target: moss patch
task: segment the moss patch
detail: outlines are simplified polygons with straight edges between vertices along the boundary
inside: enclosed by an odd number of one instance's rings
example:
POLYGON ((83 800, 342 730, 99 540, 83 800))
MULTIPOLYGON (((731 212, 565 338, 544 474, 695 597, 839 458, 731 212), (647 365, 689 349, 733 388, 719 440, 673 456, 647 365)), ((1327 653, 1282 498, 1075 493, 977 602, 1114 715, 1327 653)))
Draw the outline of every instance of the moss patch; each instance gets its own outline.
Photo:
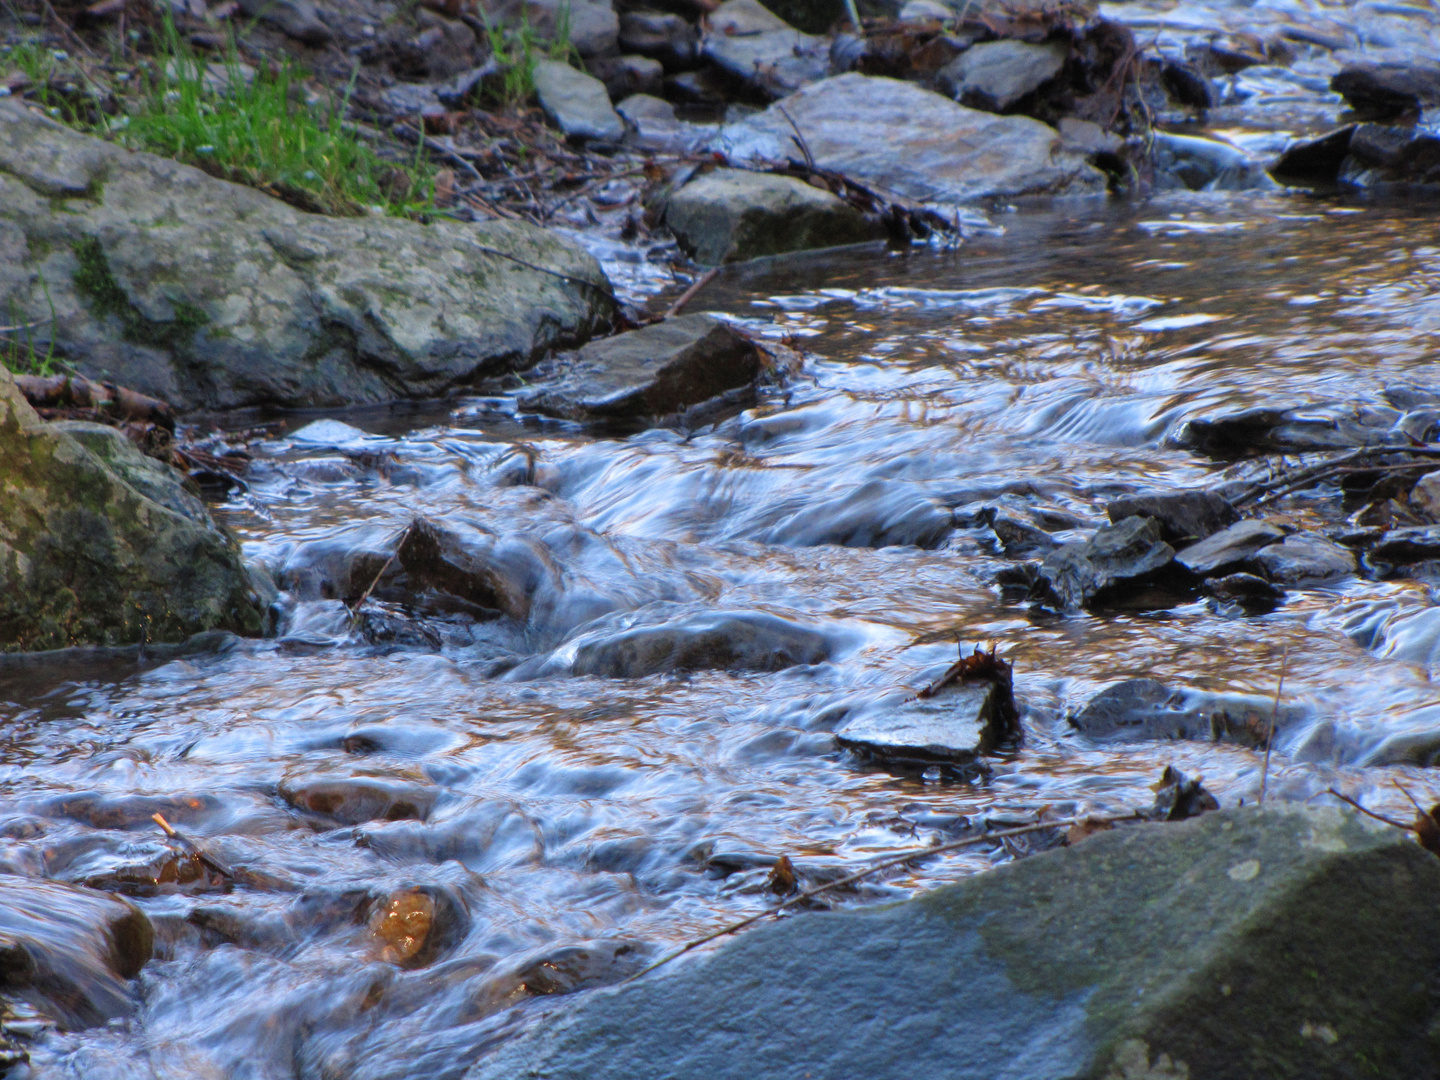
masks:
POLYGON ((78 264, 73 278, 77 291, 86 298, 93 312, 99 317, 114 316, 119 320, 126 340, 139 344, 167 348, 188 345, 197 331, 209 323, 209 317, 198 305, 184 300, 174 302, 175 318, 169 321, 153 320, 144 315, 130 300, 113 276, 100 241, 96 237, 87 236, 75 242, 73 248, 78 264))

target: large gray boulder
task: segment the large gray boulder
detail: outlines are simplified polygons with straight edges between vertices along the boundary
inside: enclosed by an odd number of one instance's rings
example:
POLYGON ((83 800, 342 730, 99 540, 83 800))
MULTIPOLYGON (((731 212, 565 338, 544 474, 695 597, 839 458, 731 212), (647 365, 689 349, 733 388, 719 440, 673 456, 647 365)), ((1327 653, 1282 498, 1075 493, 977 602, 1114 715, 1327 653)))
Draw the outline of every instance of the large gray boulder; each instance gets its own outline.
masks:
POLYGON ((743 170, 717 169, 691 181, 667 200, 664 219, 687 254, 703 265, 712 265, 801 250, 836 246, 884 238, 884 228, 829 192, 792 177, 743 170))
POLYGON ((678 963, 617 990, 602 990, 476 1063, 467 1080, 630 1080, 640 1076, 678 1080, 908 1080, 921 1075, 957 1080, 1339 1080, 1355 1076, 1359 1061, 1375 1076, 1430 1077, 1440 1071, 1433 975, 1440 963, 1440 862, 1401 831, 1335 809, 1272 806, 1210 813, 1187 821, 1116 829, 884 908, 799 916, 752 930, 701 961, 678 963))
POLYGON ((265 629, 265 600, 242 562, 238 543, 215 526, 201 501, 185 490, 177 472, 145 457, 117 430, 93 424, 45 424, 22 398, 8 370, 0 365, 0 652, 46 650, 86 644, 112 645, 179 640, 212 628, 254 635, 265 629))
POLYGON ((949 206, 989 196, 1104 193, 1105 177, 1079 154, 1064 147, 1056 130, 1030 117, 996 115, 971 109, 906 81, 851 73, 815 82, 740 124, 728 126, 713 144, 736 161, 784 161, 803 157, 796 143, 796 128, 817 165, 916 203, 949 206))
POLYGON ((0 310, 38 325, 37 337, 54 336, 58 354, 87 376, 112 380, 189 410, 257 405, 332 406, 435 395, 470 380, 527 365, 553 346, 584 339, 609 322, 612 308, 608 283, 594 259, 542 230, 511 222, 421 224, 387 217, 343 219, 306 214, 250 188, 226 183, 175 161, 126 150, 61 126, 16 102, 0 101, 0 310))

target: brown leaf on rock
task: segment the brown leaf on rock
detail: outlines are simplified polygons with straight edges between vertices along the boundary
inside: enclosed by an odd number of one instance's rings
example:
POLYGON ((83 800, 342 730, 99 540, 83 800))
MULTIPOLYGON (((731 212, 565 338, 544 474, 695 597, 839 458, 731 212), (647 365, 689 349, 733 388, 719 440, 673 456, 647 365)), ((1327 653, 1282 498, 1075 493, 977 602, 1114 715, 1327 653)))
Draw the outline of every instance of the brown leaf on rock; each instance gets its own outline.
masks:
POLYGON ((1013 694, 1013 665, 998 657, 997 646, 992 644, 988 653, 977 646, 973 654, 967 656, 963 654, 963 645, 960 658, 936 680, 916 694, 917 699, 927 699, 935 696, 947 687, 972 680, 992 681, 997 689, 995 736, 1000 742, 1018 742, 1023 735, 1013 694))
POLYGON ((798 878, 791 860, 786 855, 781 855, 774 864, 766 882, 766 887, 770 892, 783 896, 794 893, 798 887, 798 878))

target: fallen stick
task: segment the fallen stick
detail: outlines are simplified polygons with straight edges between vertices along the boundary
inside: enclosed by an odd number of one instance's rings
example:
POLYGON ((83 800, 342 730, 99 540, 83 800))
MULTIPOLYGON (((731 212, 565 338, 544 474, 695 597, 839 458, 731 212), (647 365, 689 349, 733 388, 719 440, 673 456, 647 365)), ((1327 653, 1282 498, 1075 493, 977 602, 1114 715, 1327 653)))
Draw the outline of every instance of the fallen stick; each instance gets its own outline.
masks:
POLYGON ((719 274, 720 268, 714 267, 707 271, 692 283, 661 316, 661 321, 674 317, 686 306, 693 297, 719 274))
POLYGON ((162 829, 170 840, 174 840, 182 850, 200 861, 227 879, 234 879, 235 874, 225 863, 174 829, 159 812, 152 814, 152 818, 162 829))
POLYGON ((640 971, 625 981, 632 982, 704 944, 729 935, 812 898, 820 893, 857 882, 877 872, 927 857, 991 841, 1002 841, 1008 838, 1049 829, 1064 829, 1086 822, 1112 824, 1129 820, 1144 820, 1144 814, 1133 812, 1126 814, 1099 818, 1095 817, 1074 818, 1037 823, 988 833, 918 850, 882 861, 848 876, 812 887, 758 913, 690 942, 640 971))
POLYGON ((1278 718, 1278 711, 1288 664, 1288 644, 1282 656, 1282 663, 1266 740, 1266 749, 1263 766, 1259 799, 1259 803, 1263 804, 1267 793, 1268 773, 1275 729, 1278 718))
POLYGON ((85 408, 108 409, 123 419, 154 423, 173 431, 175 424, 172 408, 165 402, 110 383, 102 383, 77 376, 58 375, 52 376, 16 375, 15 382, 22 395, 34 408, 85 408))

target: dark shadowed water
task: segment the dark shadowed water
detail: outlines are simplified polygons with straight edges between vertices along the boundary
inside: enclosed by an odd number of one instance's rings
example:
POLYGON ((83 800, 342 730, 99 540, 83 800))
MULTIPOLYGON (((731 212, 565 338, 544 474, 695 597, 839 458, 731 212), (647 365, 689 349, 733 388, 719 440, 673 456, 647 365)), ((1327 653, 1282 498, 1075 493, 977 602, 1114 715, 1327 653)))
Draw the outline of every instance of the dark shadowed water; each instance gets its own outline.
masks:
MULTIPOLYGON (((1280 798, 1310 799, 1335 783, 1381 810, 1405 811, 1396 778, 1423 800, 1440 797, 1427 763, 1440 755, 1440 609, 1423 583, 1359 580, 1298 592, 1266 617, 1228 618, 1198 601, 1154 614, 1055 617, 1003 602, 991 579, 1008 562, 976 512, 1004 505, 1044 518, 1062 541, 1101 524, 1107 499, 1132 490, 1218 483, 1221 467, 1165 443, 1187 418, 1254 404, 1380 403, 1386 386, 1440 386, 1440 230, 1428 208, 1213 193, 1167 197, 1140 207, 1087 203, 1002 216, 1005 232, 943 252, 829 254, 726 273, 695 302, 806 350, 805 368, 751 408, 707 429, 609 438, 518 415, 508 398, 454 402, 417 420, 345 418, 269 442, 222 517, 298 597, 279 639, 138 669, 29 674, 0 681, 0 867, 129 892, 157 926, 157 958, 140 974, 135 1016, 95 1030, 44 1036, 31 1053, 39 1077, 428 1078, 460 1076, 488 1043, 566 1003, 549 992, 619 978, 659 951, 759 909, 768 861, 787 853, 810 879, 955 834, 964 821, 1146 806, 1167 763, 1199 775, 1226 806, 1258 794, 1259 754, 1203 743, 1087 744, 1064 719, 1101 686, 1139 674, 1209 689, 1272 695, 1288 648, 1285 700, 1309 717, 1282 733, 1269 782, 1280 798), (376 646, 352 632, 344 608, 313 584, 326 552, 385 550, 414 515, 474 522, 542 552, 549 569, 527 623, 436 623, 425 637, 376 646), (831 732, 850 707, 897 687, 920 687, 953 660, 957 641, 996 643, 1014 661, 1028 739, 975 784, 879 771, 836 749, 831 732), (831 660, 768 674, 711 672, 621 680, 558 675, 589 619, 657 604, 781 614, 826 633, 831 660), (916 502, 953 511, 960 525, 935 549, 826 544, 847 514, 871 525, 916 502), (374 929, 390 898, 425 889, 447 934, 417 968, 394 962, 374 929), (148 818, 157 809, 241 871, 234 888, 213 877, 166 882, 164 839, 148 818)), ((1007 853, 982 849, 935 860, 839 898, 849 904, 896 897, 985 868, 1007 853)), ((1311 528, 1343 517, 1334 490, 1285 502, 1282 515, 1311 528)))

